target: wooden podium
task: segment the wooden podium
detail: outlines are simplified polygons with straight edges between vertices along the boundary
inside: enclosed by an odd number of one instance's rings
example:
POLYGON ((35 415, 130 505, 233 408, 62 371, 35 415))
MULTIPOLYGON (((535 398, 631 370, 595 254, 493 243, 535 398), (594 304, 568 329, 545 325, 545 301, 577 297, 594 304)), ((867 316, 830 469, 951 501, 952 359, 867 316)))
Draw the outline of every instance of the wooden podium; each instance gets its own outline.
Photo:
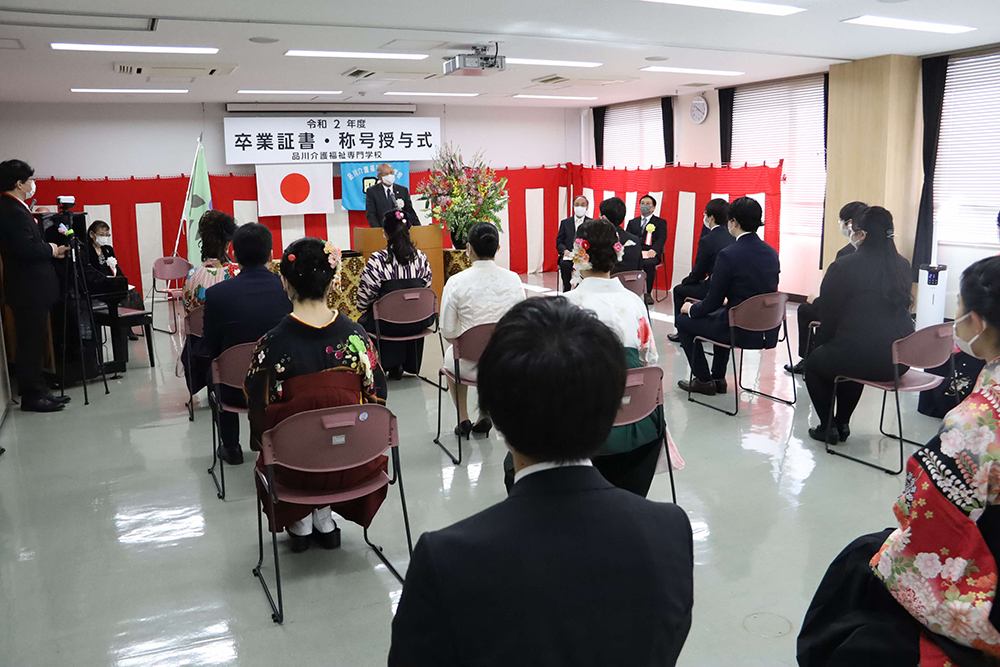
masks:
MULTIPOLYGON (((443 253, 443 233, 441 227, 436 225, 417 226, 410 228, 410 236, 415 246, 427 256, 432 272, 432 282, 431 287, 440 301, 445 280, 443 253)), ((362 253, 366 262, 372 253, 386 248, 386 241, 381 228, 354 228, 352 248, 357 251, 362 253)))

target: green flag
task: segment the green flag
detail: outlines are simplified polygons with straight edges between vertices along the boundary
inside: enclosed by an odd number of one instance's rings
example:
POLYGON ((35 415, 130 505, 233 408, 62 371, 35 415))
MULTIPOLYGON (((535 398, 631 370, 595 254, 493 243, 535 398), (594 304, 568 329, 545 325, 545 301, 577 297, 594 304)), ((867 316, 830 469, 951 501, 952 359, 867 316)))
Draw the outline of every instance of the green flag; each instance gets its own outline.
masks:
POLYGON ((201 243, 197 236, 197 225, 202 215, 212 208, 212 202, 208 172, 205 161, 202 143, 199 139, 193 168, 189 183, 182 219, 182 228, 187 232, 188 248, 187 260, 196 266, 201 262, 201 243))

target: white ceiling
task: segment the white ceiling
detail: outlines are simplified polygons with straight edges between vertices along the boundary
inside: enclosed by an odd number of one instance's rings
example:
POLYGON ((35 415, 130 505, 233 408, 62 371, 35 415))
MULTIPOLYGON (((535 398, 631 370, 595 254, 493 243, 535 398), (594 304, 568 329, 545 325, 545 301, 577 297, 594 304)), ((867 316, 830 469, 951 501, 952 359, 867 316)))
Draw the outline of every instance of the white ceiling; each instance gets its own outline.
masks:
MULTIPOLYGON (((771 0, 809 9, 788 17, 773 17, 627 0, 418 0, 365 3, 324 0, 211 0, 38 0, 31 4, 0 2, 0 47, 20 44, 24 49, 0 49, 0 101, 37 102, 151 101, 164 102, 253 102, 254 96, 235 94, 238 89, 344 90, 342 95, 317 98, 317 102, 446 102, 450 104, 540 106, 590 106, 695 91, 684 84, 703 83, 718 87, 824 71, 835 62, 888 54, 927 55, 1000 43, 1000 0, 771 0), (500 40, 500 53, 511 57, 595 61, 605 64, 592 70, 518 65, 483 77, 440 77, 442 61, 476 44, 500 40), (117 75, 114 62, 238 65, 233 74, 211 78, 147 81, 145 76, 117 75), (219 47, 215 56, 182 56, 59 52, 49 49, 50 42, 105 43, 219 47), (2 25, 10 20, 80 21, 81 15, 158 18, 154 32, 2 25), (842 24, 843 19, 868 14, 974 26, 978 30, 960 35, 943 35, 842 24), (422 61, 352 60, 284 57, 286 49, 422 52, 432 57, 422 61), (189 88, 187 95, 107 95, 70 93, 69 88, 189 88), (747 72, 740 77, 651 73, 639 71, 650 64, 747 72), (531 80, 553 74, 573 78, 625 81, 610 85, 579 83, 562 87, 540 86, 531 80), (476 98, 415 98, 383 96, 386 91, 479 92, 476 98), (598 101, 571 102, 513 99, 515 93, 596 96, 598 101), (359 67, 379 73, 361 83, 347 79, 342 73, 359 67), (60 19, 52 14, 13 15, 3 10, 25 10, 71 14, 60 19), (250 43, 256 35, 279 39, 273 44, 250 43), (648 56, 668 59, 657 63, 647 61, 648 56)), ((265 96, 259 101, 311 101, 305 96, 265 96)))

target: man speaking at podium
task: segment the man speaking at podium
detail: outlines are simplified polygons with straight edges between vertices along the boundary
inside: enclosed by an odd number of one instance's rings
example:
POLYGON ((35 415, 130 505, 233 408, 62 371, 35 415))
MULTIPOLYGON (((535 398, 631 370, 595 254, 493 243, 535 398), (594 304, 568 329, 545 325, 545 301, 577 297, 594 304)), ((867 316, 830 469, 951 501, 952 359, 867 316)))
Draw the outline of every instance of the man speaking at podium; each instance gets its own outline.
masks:
POLYGON ((366 217, 371 228, 380 228, 382 224, 382 219, 387 212, 398 209, 406 210, 414 214, 412 219, 417 220, 407 188, 401 185, 395 184, 395 175, 393 167, 386 163, 378 165, 377 171, 378 181, 366 191, 366 217))
POLYGON ((4 299, 13 310, 16 324, 16 371, 22 411, 51 412, 62 410, 70 399, 66 396, 59 398, 52 396, 42 376, 42 369, 48 313, 59 297, 58 281, 51 259, 63 257, 70 248, 45 242, 26 201, 32 198, 35 191, 34 170, 22 160, 9 160, 0 163, 0 229, 0 255, 3 261, 4 299))

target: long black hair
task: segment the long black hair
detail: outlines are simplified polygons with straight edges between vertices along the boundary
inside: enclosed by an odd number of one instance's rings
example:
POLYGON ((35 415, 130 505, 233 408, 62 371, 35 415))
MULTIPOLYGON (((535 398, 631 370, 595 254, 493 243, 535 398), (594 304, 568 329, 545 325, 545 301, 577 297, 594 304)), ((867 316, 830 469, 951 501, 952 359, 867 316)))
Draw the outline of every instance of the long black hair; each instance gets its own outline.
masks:
POLYGON ((402 265, 410 264, 417 258, 417 251, 410 238, 409 227, 413 223, 412 214, 405 210, 388 211, 383 218, 383 230, 387 239, 387 248, 391 258, 402 265))
POLYGON ((867 234, 858 251, 876 254, 879 258, 877 264, 876 283, 881 286, 883 296, 888 305, 902 307, 909 310, 912 305, 911 274, 908 262, 898 254, 894 241, 894 227, 892 214, 885 208, 878 206, 866 208, 860 215, 856 214, 852 224, 855 231, 863 231, 867 234))

